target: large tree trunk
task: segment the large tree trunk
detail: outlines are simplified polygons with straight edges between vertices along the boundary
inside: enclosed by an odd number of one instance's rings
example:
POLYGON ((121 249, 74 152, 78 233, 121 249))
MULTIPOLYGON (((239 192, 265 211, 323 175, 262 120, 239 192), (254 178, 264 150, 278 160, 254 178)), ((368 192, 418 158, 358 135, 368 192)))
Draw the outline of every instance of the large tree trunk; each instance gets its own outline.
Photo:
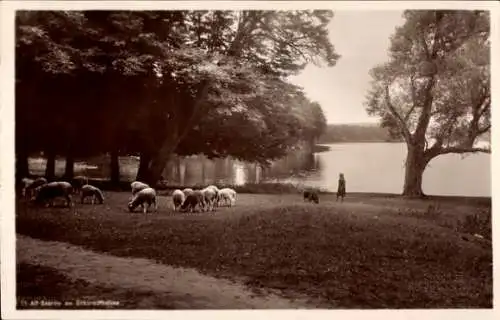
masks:
POLYGON ((173 154, 178 144, 178 141, 174 141, 170 139, 171 143, 167 144, 165 143, 160 150, 156 156, 152 157, 151 164, 147 173, 145 181, 152 186, 156 185, 160 178, 170 158, 173 154))
POLYGON ((45 178, 50 181, 53 181, 55 178, 55 165, 56 155, 54 152, 50 151, 48 151, 47 153, 46 151, 47 161, 45 174, 45 178))
POLYGON ((142 152, 140 155, 140 161, 138 170, 136 178, 136 181, 147 181, 147 178, 149 169, 151 162, 151 156, 150 154, 146 152, 142 152))
POLYGON ((423 193, 422 186, 423 174, 426 167, 430 159, 426 157, 423 150, 414 146, 408 146, 408 150, 406 162, 405 167, 405 178, 403 191, 403 195, 409 197, 423 197, 426 195, 423 193))
POLYGON ((151 163, 148 170, 145 181, 152 186, 156 185, 160 178, 168 162, 173 154, 179 143, 181 138, 179 132, 178 124, 174 123, 170 123, 170 132, 163 142, 160 148, 151 158, 151 163))
POLYGON ((67 180, 72 180, 74 177, 74 159, 73 155, 67 155, 66 160, 64 178, 67 180))
MULTIPOLYGON (((205 101, 209 91, 209 82, 205 80, 200 85, 200 89, 194 101, 193 107, 188 109, 173 117, 168 123, 169 132, 163 141, 159 149, 151 158, 152 159, 145 181, 149 184, 153 186, 159 181, 164 169, 180 142, 188 132, 189 129, 200 114, 200 110, 204 101, 205 101)), ((190 102, 181 102, 180 110, 186 109, 184 103, 192 103, 190 102)))
POLYGON ((114 185, 118 186, 120 181, 120 169, 118 152, 115 150, 111 152, 110 157, 110 172, 111 170, 110 178, 112 185, 114 185))

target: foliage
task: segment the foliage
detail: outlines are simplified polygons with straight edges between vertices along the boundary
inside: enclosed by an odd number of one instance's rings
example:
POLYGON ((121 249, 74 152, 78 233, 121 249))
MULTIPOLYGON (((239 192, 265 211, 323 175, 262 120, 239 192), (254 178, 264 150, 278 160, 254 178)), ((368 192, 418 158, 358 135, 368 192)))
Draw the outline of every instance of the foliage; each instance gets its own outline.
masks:
POLYGON ((422 130, 427 141, 436 141, 434 145, 443 153, 453 149, 446 149, 455 146, 463 146, 473 151, 472 147, 480 135, 488 131, 490 127, 489 23, 487 12, 457 11, 405 11, 406 23, 398 28, 391 40, 390 61, 371 70, 373 79, 372 88, 368 95, 367 108, 371 114, 381 116, 388 126, 392 128, 397 127, 404 138, 410 143, 419 138, 422 130))
POLYGON ((318 142, 323 143, 348 142, 379 142, 400 141, 400 139, 396 137, 393 138, 387 128, 382 128, 375 124, 328 124, 324 132, 320 137, 318 142))
POLYGON ((329 41, 326 27, 333 15, 330 11, 309 11, 107 11, 20 11, 17 16, 16 68, 19 103, 17 118, 21 141, 26 142, 38 131, 46 131, 46 135, 34 138, 28 146, 32 151, 54 147, 58 153, 74 152, 59 145, 73 146, 76 141, 85 141, 80 149, 92 154, 117 149, 124 153, 150 153, 152 158, 151 169, 156 176, 171 153, 177 151, 182 154, 201 152, 213 156, 233 155, 245 159, 263 161, 282 155, 302 135, 318 134, 322 129, 320 106, 311 107, 298 90, 282 80, 302 70, 307 63, 334 65, 339 57, 329 41), (194 138, 178 147, 189 135, 215 135, 219 129, 214 119, 225 119, 225 126, 220 128, 222 135, 238 126, 244 127, 235 145, 248 145, 248 150, 243 151, 238 148, 215 150, 212 145, 192 142, 201 140, 194 138), (282 105, 290 100, 284 92, 300 97, 287 108, 282 105), (258 118, 272 114, 274 118, 266 119, 265 128, 258 118), (272 137, 269 142, 261 138, 262 134, 272 137), (65 140, 60 145, 53 144, 54 140, 65 140), (281 96, 277 103, 273 100, 276 94, 281 96), (285 88, 283 93, 272 87, 285 88), (47 121, 39 121, 42 113, 47 121), (295 112, 291 117, 284 112, 295 112), (271 150, 259 156, 262 150, 271 150))

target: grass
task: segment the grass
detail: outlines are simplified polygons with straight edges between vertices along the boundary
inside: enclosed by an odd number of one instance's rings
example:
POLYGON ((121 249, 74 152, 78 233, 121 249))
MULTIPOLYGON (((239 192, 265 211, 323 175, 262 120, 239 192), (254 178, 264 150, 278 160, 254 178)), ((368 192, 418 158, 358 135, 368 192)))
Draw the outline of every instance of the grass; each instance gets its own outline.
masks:
POLYGON ((464 231, 473 234, 479 230, 460 228, 472 213, 487 222, 488 207, 479 207, 464 203, 442 202, 434 212, 427 212, 431 202, 396 198, 350 197, 343 204, 335 203, 334 195, 322 195, 319 205, 304 203, 299 195, 261 195, 239 194, 236 208, 220 208, 215 214, 204 213, 189 215, 171 212, 169 197, 160 197, 160 212, 155 214, 128 213, 125 206, 130 193, 107 192, 105 206, 78 205, 72 209, 62 208, 38 209, 19 202, 16 221, 17 232, 41 239, 62 241, 118 256, 145 257, 170 265, 196 268, 207 274, 241 280, 254 289, 264 288, 279 289, 285 294, 306 294, 321 301, 321 306, 333 308, 492 308, 492 255, 491 242, 475 241, 474 237, 465 237, 464 231))

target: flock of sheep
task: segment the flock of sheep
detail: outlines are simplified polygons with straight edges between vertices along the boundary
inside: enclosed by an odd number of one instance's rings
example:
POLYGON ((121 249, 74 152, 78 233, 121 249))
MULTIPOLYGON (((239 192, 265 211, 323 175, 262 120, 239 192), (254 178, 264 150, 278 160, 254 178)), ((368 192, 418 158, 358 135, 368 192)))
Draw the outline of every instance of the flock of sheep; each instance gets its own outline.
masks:
MULTIPOLYGON (((97 200, 100 204, 104 204, 104 196, 102 191, 96 187, 88 184, 88 178, 83 176, 78 176, 73 179, 73 184, 65 181, 60 181, 48 182, 45 178, 41 177, 34 180, 25 177, 22 181, 23 185, 22 192, 23 197, 37 204, 53 205, 56 198, 64 198, 68 207, 72 205, 72 199, 71 195, 76 193, 80 195, 82 204, 90 197, 93 205, 97 200)), ((188 188, 181 190, 177 189, 173 191, 172 198, 174 211, 188 212, 203 211, 215 211, 216 207, 223 206, 233 206, 236 201, 236 191, 230 188, 218 189, 214 184, 200 190, 195 190, 188 188)), ((131 213, 140 205, 145 214, 153 205, 156 212, 158 208, 157 195, 156 191, 147 184, 139 181, 131 182, 132 196, 127 206, 131 213)))

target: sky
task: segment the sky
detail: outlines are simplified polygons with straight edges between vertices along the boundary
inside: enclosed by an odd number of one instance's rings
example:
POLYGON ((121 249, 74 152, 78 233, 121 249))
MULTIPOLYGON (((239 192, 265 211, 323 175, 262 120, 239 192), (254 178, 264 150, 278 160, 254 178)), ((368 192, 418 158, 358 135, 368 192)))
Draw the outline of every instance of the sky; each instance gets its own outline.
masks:
POLYGON ((319 102, 323 110, 328 123, 357 123, 378 122, 377 117, 368 117, 363 103, 370 84, 369 70, 380 63, 384 63, 388 58, 389 38, 394 33, 396 26, 403 25, 402 11, 342 11, 335 11, 335 15, 329 26, 329 37, 337 52, 341 57, 335 66, 330 68, 326 67, 319 68, 310 64, 297 76, 289 79, 294 83, 303 87, 306 94, 311 100, 319 102))

